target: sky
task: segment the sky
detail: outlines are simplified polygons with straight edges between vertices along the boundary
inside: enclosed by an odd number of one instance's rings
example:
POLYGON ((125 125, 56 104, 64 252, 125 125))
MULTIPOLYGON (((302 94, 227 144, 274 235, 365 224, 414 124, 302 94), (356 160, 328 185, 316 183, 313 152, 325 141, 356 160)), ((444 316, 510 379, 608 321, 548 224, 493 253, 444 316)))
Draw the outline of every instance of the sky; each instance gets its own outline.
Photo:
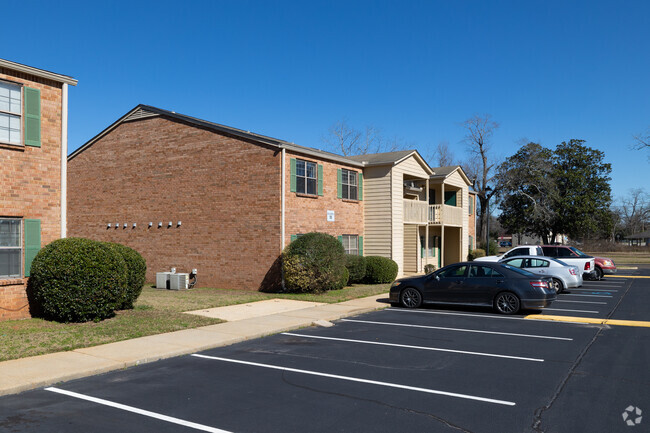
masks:
POLYGON ((307 146, 333 151, 324 141, 330 127, 343 119, 353 128, 376 127, 384 137, 395 139, 405 148, 415 148, 435 167, 435 146, 446 141, 458 160, 466 159, 462 122, 475 115, 490 115, 499 125, 491 140, 492 159, 512 156, 524 141, 534 141, 550 148, 573 138, 586 140, 586 145, 605 152, 605 162, 612 163, 612 190, 615 201, 628 194, 631 188, 643 187, 650 193, 650 152, 632 150, 633 136, 650 129, 650 2, 645 0, 611 1, 350 1, 137 1, 2 1, 16 19, 5 19, 0 27, 1 58, 77 78, 80 82, 69 90, 69 153, 78 148, 138 104, 146 104, 307 146))

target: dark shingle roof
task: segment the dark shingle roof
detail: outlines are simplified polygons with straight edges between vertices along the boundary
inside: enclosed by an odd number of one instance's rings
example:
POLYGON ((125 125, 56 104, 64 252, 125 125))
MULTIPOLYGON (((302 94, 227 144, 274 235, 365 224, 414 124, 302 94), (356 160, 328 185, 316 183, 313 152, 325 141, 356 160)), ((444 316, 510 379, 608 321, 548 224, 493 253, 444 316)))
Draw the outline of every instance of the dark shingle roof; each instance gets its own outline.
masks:
POLYGON ((367 166, 378 165, 393 164, 400 161, 405 158, 411 155, 413 153, 418 151, 415 150, 406 150, 400 151, 381 153, 369 154, 351 156, 346 157, 354 161, 365 163, 363 164, 367 166))

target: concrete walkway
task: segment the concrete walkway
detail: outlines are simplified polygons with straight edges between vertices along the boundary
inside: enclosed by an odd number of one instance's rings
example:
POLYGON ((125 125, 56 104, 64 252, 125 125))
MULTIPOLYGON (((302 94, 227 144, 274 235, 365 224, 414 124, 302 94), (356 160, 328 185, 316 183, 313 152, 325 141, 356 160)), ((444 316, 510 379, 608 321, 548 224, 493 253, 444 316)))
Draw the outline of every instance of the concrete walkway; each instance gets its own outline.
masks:
POLYGON ((61 382, 137 365, 158 360, 192 353, 291 330, 311 326, 316 322, 335 320, 384 308, 390 304, 378 301, 389 297, 384 294, 333 304, 326 304, 288 300, 272 300, 190 312, 196 314, 230 320, 224 323, 134 339, 70 351, 0 362, 0 395, 12 394, 61 382))

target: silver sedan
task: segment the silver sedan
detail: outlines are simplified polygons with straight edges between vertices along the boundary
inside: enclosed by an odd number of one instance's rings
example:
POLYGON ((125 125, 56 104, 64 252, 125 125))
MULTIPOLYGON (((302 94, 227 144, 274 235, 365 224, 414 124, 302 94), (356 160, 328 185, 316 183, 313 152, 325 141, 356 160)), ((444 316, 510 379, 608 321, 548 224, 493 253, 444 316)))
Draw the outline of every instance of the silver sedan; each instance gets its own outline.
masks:
POLYGON ((553 283, 556 293, 560 293, 566 289, 580 287, 583 285, 583 278, 581 270, 576 266, 569 265, 561 260, 543 256, 518 256, 509 258, 499 261, 515 267, 520 268, 538 275, 550 277, 553 279, 553 283))

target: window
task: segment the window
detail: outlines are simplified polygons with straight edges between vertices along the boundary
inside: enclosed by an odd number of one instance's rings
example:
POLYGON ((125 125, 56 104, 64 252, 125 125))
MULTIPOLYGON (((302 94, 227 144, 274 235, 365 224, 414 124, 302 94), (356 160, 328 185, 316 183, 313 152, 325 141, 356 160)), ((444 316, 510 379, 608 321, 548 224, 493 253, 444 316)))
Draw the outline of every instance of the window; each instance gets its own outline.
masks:
POLYGON ((317 194, 317 163, 297 159, 296 162, 296 192, 301 193, 315 195, 317 194))
POLYGON ((500 273, 490 267, 486 266, 476 265, 472 265, 469 275, 470 278, 474 277, 475 278, 486 277, 488 278, 495 277, 493 278, 502 277, 500 273))
POLYGON ((467 265, 461 265, 459 266, 454 266, 438 274, 437 275, 442 278, 459 277, 464 277, 467 269, 467 265))
POLYGON ((475 212, 473 211, 474 205, 474 199, 470 194, 469 199, 469 215, 471 215, 475 212))
POLYGON ((21 278, 22 241, 21 224, 21 219, 0 219, 0 278, 21 278))
POLYGON ((346 254, 355 255, 359 255, 359 235, 342 235, 342 243, 346 254))
POLYGON ((526 248, 517 248, 513 250, 504 255, 504 258, 522 255, 527 255, 528 251, 528 249, 526 248))
POLYGON ((538 268, 549 267, 549 262, 545 260, 539 259, 529 259, 530 263, 529 267, 534 268, 538 268))
POLYGON ((0 142, 21 145, 22 143, 22 99, 21 86, 19 85, 3 81, 0 81, 0 142))
POLYGON ((358 193, 357 172, 352 171, 344 169, 341 170, 342 178, 342 199, 358 200, 358 193))
POLYGON ((508 265, 520 268, 525 267, 524 265, 525 259, 519 258, 515 258, 517 259, 511 259, 506 262, 508 265))

